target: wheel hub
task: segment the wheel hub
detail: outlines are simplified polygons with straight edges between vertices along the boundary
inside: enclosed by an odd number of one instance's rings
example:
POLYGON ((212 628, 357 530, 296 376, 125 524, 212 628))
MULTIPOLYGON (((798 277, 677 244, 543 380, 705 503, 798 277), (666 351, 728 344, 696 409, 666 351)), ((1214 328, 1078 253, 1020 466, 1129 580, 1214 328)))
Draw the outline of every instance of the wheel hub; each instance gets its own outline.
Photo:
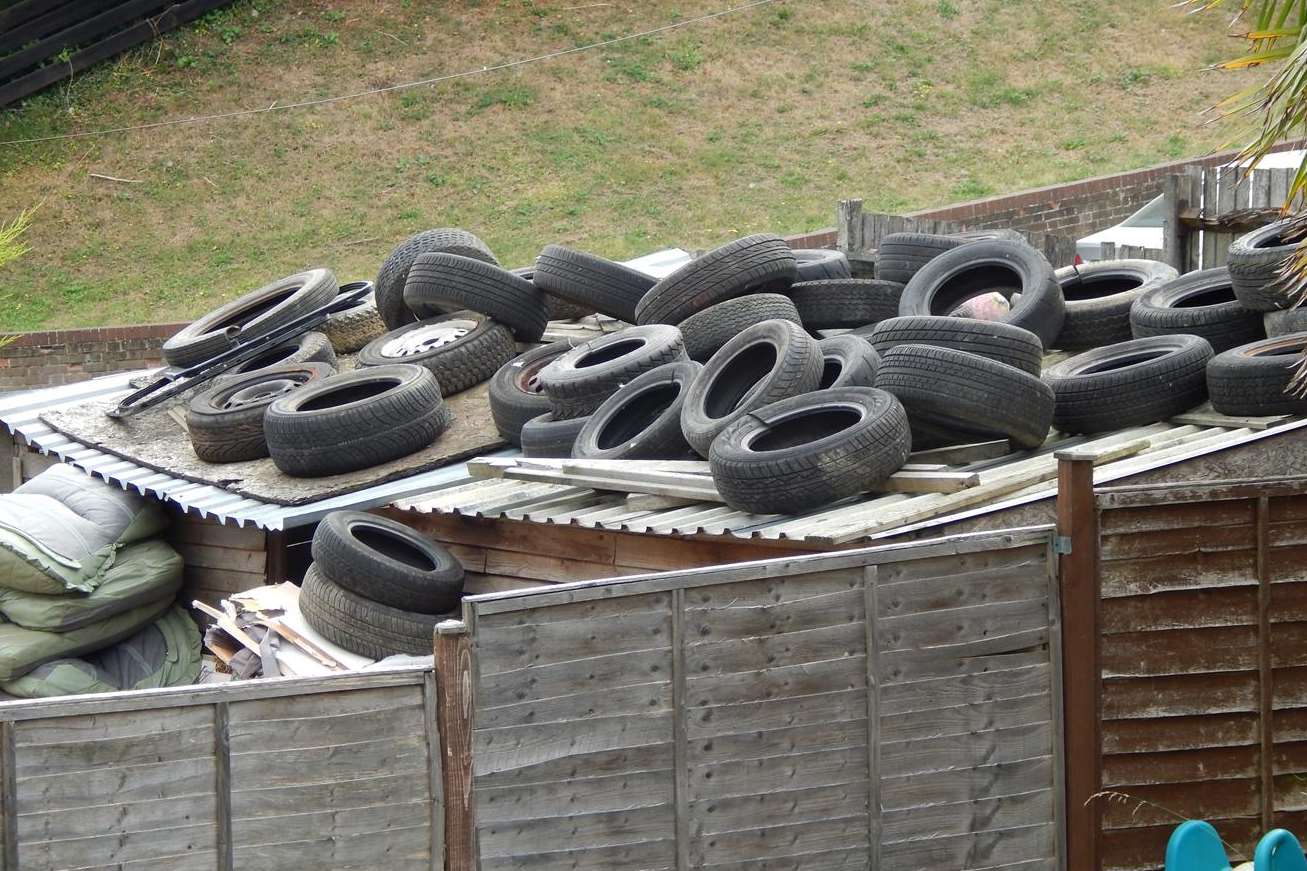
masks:
POLYGON ((474 322, 463 320, 450 320, 414 329, 385 343, 381 349, 382 357, 402 358, 423 354, 458 341, 477 327, 474 322))
POLYGON ((223 404, 223 409, 232 409, 254 404, 266 402, 292 390, 299 386, 299 382, 293 379, 283 378, 259 382, 234 392, 223 404))

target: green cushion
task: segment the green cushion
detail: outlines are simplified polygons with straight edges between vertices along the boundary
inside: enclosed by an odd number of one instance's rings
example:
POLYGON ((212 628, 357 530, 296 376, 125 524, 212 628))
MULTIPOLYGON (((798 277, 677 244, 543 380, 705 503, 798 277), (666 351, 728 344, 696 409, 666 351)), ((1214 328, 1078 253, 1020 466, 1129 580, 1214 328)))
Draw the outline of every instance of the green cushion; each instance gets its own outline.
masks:
POLYGON ((156 619, 173 604, 174 596, 168 595, 154 602, 139 606, 104 620, 64 633, 28 629, 12 623, 0 624, 0 684, 14 680, 42 664, 53 660, 74 657, 102 649, 131 636, 156 619))

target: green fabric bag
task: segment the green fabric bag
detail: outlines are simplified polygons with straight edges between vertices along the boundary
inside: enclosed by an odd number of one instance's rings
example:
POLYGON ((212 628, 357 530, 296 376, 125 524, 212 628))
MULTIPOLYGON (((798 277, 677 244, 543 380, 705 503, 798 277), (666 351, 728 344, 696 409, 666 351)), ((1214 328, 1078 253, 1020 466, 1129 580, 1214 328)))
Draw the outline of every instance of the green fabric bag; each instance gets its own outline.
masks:
POLYGON ((12 623, 0 623, 0 683, 12 681, 42 664, 52 660, 68 658, 103 649, 135 634, 162 614, 173 604, 174 597, 169 595, 154 602, 139 606, 104 620, 64 633, 28 629, 12 623))
POLYGON ((0 690, 14 698, 33 699, 70 695, 189 685, 195 682, 200 672, 202 639, 198 627, 182 607, 174 605, 160 618, 133 636, 115 645, 80 659, 57 659, 39 666, 20 678, 0 685, 0 690))
POLYGON ((138 606, 176 595, 183 583, 183 559, 163 541, 152 540, 127 545, 117 553, 111 565, 104 572, 99 586, 88 594, 71 592, 60 595, 47 595, 0 588, 0 613, 11 622, 30 629, 65 632, 98 622, 138 606))

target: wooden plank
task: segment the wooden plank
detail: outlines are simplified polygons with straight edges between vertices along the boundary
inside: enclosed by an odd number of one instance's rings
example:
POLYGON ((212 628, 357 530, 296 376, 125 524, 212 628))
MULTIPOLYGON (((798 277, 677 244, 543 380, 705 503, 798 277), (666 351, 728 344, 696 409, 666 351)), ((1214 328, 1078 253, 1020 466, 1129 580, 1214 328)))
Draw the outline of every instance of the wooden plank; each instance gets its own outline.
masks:
POLYGON ((866 849, 866 828, 864 815, 856 814, 814 822, 789 824, 717 834, 709 838, 697 840, 692 846, 690 858, 693 868, 710 866, 726 861, 763 862, 775 856, 791 859, 813 853, 825 853, 832 850, 866 849))
POLYGON ((1141 677, 1238 671, 1257 668, 1259 659, 1258 633, 1254 627, 1220 627, 1208 629, 1186 629, 1105 635, 1102 642, 1102 675, 1109 678, 1141 677))
POLYGON ((1244 428, 1260 431, 1268 429, 1291 418, 1291 415, 1257 416, 1229 416, 1216 411, 1211 407, 1212 403, 1208 402, 1192 410, 1170 418, 1170 422, 1177 425, 1191 425, 1205 427, 1217 426, 1232 429, 1244 428))
POLYGON ((973 733, 1017 727, 1031 723, 1048 721, 1053 715, 1049 693, 1045 692, 1014 698, 948 707, 935 708, 895 715, 881 716, 879 723, 881 740, 886 742, 916 740, 950 736, 960 741, 973 733))
MULTIPOLYGON (((883 651, 913 650, 957 644, 968 641, 1000 638, 1005 635, 1031 629, 1046 634, 1049 616, 1047 599, 1042 598, 973 605, 935 611, 880 618, 878 625, 883 651)), ((1023 640, 1016 643, 1015 649, 1031 645, 1023 640)))
MULTIPOLYGON (((912 577, 903 582, 881 581, 878 594, 882 617, 891 617, 985 604, 1035 599, 1045 594, 1046 587, 1041 578, 1046 569, 1043 559, 1032 559, 1012 565, 1001 565, 932 577, 912 577)), ((886 577, 894 577, 887 570, 886 577)))
POLYGON ((588 814, 575 814, 559 818, 548 816, 540 819, 481 824, 478 828, 478 838, 482 855, 486 860, 512 856, 524 856, 568 850, 581 850, 638 844, 670 832, 675 824, 672 804, 658 806, 635 808, 588 814))
POLYGON ((850 719, 832 720, 825 722, 721 734, 691 742, 688 749, 689 764, 700 766, 722 763, 769 759, 791 753, 817 752, 823 750, 846 749, 866 746, 867 721, 864 716, 850 719))
POLYGON ((670 614, 651 611, 604 618, 554 622, 502 628, 480 634, 478 651, 483 677, 530 667, 580 661, 597 656, 665 649, 670 642, 672 618, 670 614))
MULTIPOLYGON (((805 597, 773 601, 761 595, 724 607, 690 609, 685 617, 688 636, 696 645, 708 640, 738 638, 832 627, 853 621, 861 621, 863 593, 855 588, 830 592, 815 592, 805 597)), ((767 586, 808 587, 802 581, 797 584, 767 586)))
POLYGON ((669 681, 658 681, 614 689, 599 689, 589 692, 548 699, 528 699, 514 704, 480 707, 477 713, 478 728, 491 728, 576 721, 595 715, 599 709, 610 715, 626 715, 672 711, 672 687, 669 681))
POLYGON ((586 814, 597 813, 617 807, 633 809, 672 805, 675 800, 675 777, 671 767, 659 769, 628 771, 615 774, 525 785, 490 787, 479 785, 476 790, 476 816, 481 825, 556 817, 564 820, 573 813, 586 814))
POLYGON ((1256 625, 1257 616, 1257 589, 1249 586, 1170 590, 1138 596, 1104 598, 1102 604, 1102 627, 1104 635, 1155 630, 1177 630, 1256 625))
POLYGON ((55 744, 25 746, 18 759, 17 775, 21 777, 87 771, 105 767, 167 762, 206 757, 212 754, 214 737, 212 724, 130 737, 106 739, 92 742, 62 742, 55 744))
POLYGON ((424 729, 423 736, 428 759, 428 799, 425 803, 429 815, 430 841, 429 853, 431 871, 442 868, 444 863, 444 833, 445 817, 442 764, 443 747, 438 725, 438 694, 434 673, 427 673, 423 688, 424 729))
POLYGON ((616 566, 611 563, 594 563, 557 557, 526 554, 518 552, 494 549, 485 549, 484 554, 486 574, 530 580, 554 582, 566 582, 613 577, 639 573, 638 569, 616 566))
POLYGON ((0 721, 0 866, 6 871, 19 871, 18 828, 19 815, 14 731, 15 727, 12 722, 0 721))
POLYGON ((1045 664, 956 677, 933 678, 909 683, 886 686, 882 691, 882 712, 886 714, 902 713, 1009 699, 1016 699, 1033 694, 1047 692, 1050 679, 1049 666, 1045 664))
POLYGON ((422 829, 429 825, 430 815, 429 803, 425 799, 352 808, 347 811, 324 811, 303 813, 292 807, 285 808, 288 813, 237 820, 234 832, 235 847, 238 851, 245 847, 301 843, 312 835, 331 840, 345 840, 392 829, 422 829))
POLYGON ((1055 795, 1052 789, 1041 789, 1030 792, 960 803, 908 808, 886 812, 882 830, 888 843, 967 834, 979 831, 1010 828, 1026 824, 1033 820, 1051 820, 1054 816, 1055 795))
POLYGON ((880 701, 882 667, 880 659, 878 624, 882 609, 879 601, 881 592, 879 566, 871 565, 864 569, 863 587, 864 601, 864 617, 865 683, 867 700, 866 717, 866 739, 868 771, 867 830, 869 864, 871 868, 881 868, 881 848, 883 841, 883 803, 881 794, 882 778, 881 766, 884 742, 882 736, 882 719, 880 701))
MULTIPOLYGON (((365 681, 361 686, 336 692, 319 692, 310 694, 235 701, 230 705, 230 718, 233 737, 243 739, 279 722, 284 729, 301 728, 299 721, 377 713, 392 713, 402 717, 402 710, 420 704, 420 684, 415 683, 396 686, 369 686, 365 681)), ((249 747, 239 746, 239 750, 258 749, 258 745, 249 747)), ((430 670, 425 670, 418 676, 423 676, 430 670)))
POLYGON ((780 662, 792 664, 829 661, 838 658, 856 656, 860 653, 864 631, 860 623, 845 623, 839 625, 747 638, 695 643, 688 646, 686 652, 687 669, 697 680, 708 676, 758 671, 780 662))
MULTIPOLYGON (((210 793, 187 796, 181 799, 146 800, 125 804, 110 803, 58 811, 24 814, 17 817, 19 843, 47 840, 64 840, 120 833, 143 832, 180 825, 184 826, 207 822, 213 832, 217 809, 216 795, 210 793)), ((112 794, 103 798, 112 803, 112 794)))
POLYGON ((559 663, 504 671, 486 676, 479 689, 480 702, 489 706, 507 705, 532 695, 543 698, 590 692, 606 687, 620 688, 670 679, 670 648, 665 647, 658 651, 646 650, 593 657, 574 663, 559 663))
POLYGON ((869 793, 868 782, 860 782, 812 788, 787 789, 761 794, 691 802, 691 812, 695 818, 693 836, 698 839, 707 839, 723 833, 762 830, 793 823, 809 823, 861 814, 865 815, 869 793))
POLYGON ((1050 755, 1030 759, 977 767, 961 772, 943 772, 882 779, 882 795, 886 811, 940 804, 954 804, 1027 793, 1053 787, 1054 765, 1050 755))
POLYGON ((676 867, 674 839, 652 839, 633 844, 610 847, 533 853, 528 855, 486 858, 479 867, 479 871, 521 871, 542 867, 583 868, 587 871, 629 871, 636 868, 646 871, 670 871, 676 867))
POLYGON ((679 871, 688 871, 690 864, 690 837, 691 815, 689 805, 688 770, 690 762, 690 753, 686 724, 686 599, 685 590, 673 590, 671 606, 672 624, 672 725, 673 803, 672 810, 676 841, 676 866, 679 871))
MULTIPOLYGON (((188 567, 208 568, 254 575, 262 575, 265 568, 267 555, 264 551, 240 550, 215 546, 184 543, 175 547, 183 557, 188 567)), ((204 573, 193 573, 197 575, 204 573)))
POLYGON ((1104 561, 1102 568, 1102 597, 1107 598, 1118 596, 1134 596, 1178 589, 1207 589, 1243 585, 1254 586, 1252 575, 1256 552, 1250 549, 1238 551, 1198 552, 1184 556, 1168 555, 1141 559, 1104 561))
POLYGON ((579 721, 474 730, 473 735, 474 771, 477 776, 526 767, 581 754, 600 752, 630 747, 665 744, 673 738, 673 717, 666 713, 611 717, 601 716, 579 721))
MULTIPOLYGON (((832 786, 866 780, 867 764, 867 747, 858 747, 789 754, 767 759, 764 764, 754 760, 749 760, 691 767, 688 773, 687 789, 690 800, 700 800, 763 794, 780 789, 832 786)), ((860 819, 864 844, 866 833, 865 816, 860 819)))
POLYGON ((1127 796, 1104 804, 1104 828, 1131 828, 1166 824, 1175 827, 1177 816, 1183 819, 1218 819, 1234 817, 1259 817, 1258 780, 1254 778, 1245 780, 1200 781, 1188 783, 1133 786, 1127 796))
POLYGON ((206 704, 190 707, 168 709, 164 715, 146 717, 111 712, 82 714, 78 716, 56 717, 45 720, 31 720, 15 724, 15 741, 17 747, 38 750, 47 745, 67 744, 75 747, 102 742, 158 735, 174 731, 201 728, 211 728, 213 720, 212 708, 206 704))
POLYGON ((355 779, 343 781, 296 783, 280 786, 249 788, 238 782, 234 784, 232 795, 233 820, 248 819, 280 814, 293 807, 298 813, 342 812, 358 807, 426 800, 428 792, 425 780, 416 772, 383 773, 360 771, 355 779))
POLYGON ((237 753, 287 750, 359 743, 373 740, 421 735, 424 731, 425 712, 421 704, 407 704, 402 706, 360 713, 261 720, 248 720, 232 724, 230 732, 231 751, 237 753))
POLYGON ((314 782, 348 781, 358 776, 361 771, 384 773, 399 771, 426 772, 425 745, 420 733, 405 737, 386 736, 372 740, 296 749, 231 752, 231 775, 234 782, 246 787, 288 785, 302 782, 306 770, 312 770, 314 782))
POLYGON ((1051 723, 1044 722, 972 734, 970 740, 960 741, 956 736, 881 743, 881 775, 886 778, 946 771, 959 771, 992 764, 1018 761, 1050 754, 1054 744, 1051 723))
POLYGON ((1207 674, 1103 680, 1103 716, 1105 720, 1185 716, 1256 712, 1258 708, 1256 670, 1224 674, 1207 674))
MULTIPOLYGON (((866 715, 866 693, 863 688, 827 692, 805 696, 736 703, 710 707, 702 706, 687 713, 687 734, 692 739, 704 739, 756 730, 766 730, 798 725, 812 724, 853 719, 866 715)), ((860 687, 862 683, 855 672, 850 680, 860 687)), ((861 668, 862 660, 859 656, 857 666, 861 668)))
POLYGON ((338 839, 325 835, 314 837, 312 832, 302 833, 311 836, 298 841, 283 841, 275 844, 242 846, 235 851, 235 866, 240 869, 308 867, 330 868, 334 871, 349 871, 369 869, 429 868, 429 833, 425 824, 401 828, 394 828, 338 839))
POLYGON ((473 791, 473 714, 475 706, 471 641, 465 631, 459 631, 460 625, 447 623, 438 625, 435 641, 435 660, 438 697, 438 728, 443 739, 444 757, 442 761, 443 785, 442 793, 445 801, 445 871, 473 871, 478 867, 473 791))
POLYGON ((668 770, 672 756, 672 746, 670 742, 665 744, 623 748, 619 750, 580 754, 510 770, 476 776, 476 790, 501 787, 520 788, 525 786, 563 782, 578 782, 582 780, 630 772, 668 770))
MULTIPOLYGON (((1103 723, 1103 752, 1111 754, 1141 753, 1251 745, 1259 742, 1258 717, 1252 713, 1215 715, 1207 714, 1185 717, 1170 717, 1159 719, 1131 719, 1111 720, 1103 723)), ((1277 717, 1290 712, 1277 712, 1277 717)))
POLYGON ((22 848, 24 867, 30 869, 81 868, 98 865, 132 868, 138 862, 165 860, 173 856, 184 855, 207 848, 212 842, 213 826, 206 823, 187 826, 170 826, 145 832, 131 832, 78 838, 67 840, 40 840, 23 843, 22 848))
POLYGON ((1011 453, 1011 443, 1006 439, 995 440, 943 447, 913 452, 909 457, 910 462, 928 463, 932 462, 948 465, 957 465, 1002 457, 1011 453))
POLYGON ((883 857, 889 867, 942 868, 1006 868, 1012 863, 1056 858, 1056 831, 1052 822, 953 836, 911 840, 888 844, 883 849, 883 857))
POLYGON ((788 575, 776 577, 761 576, 742 581, 729 581, 717 585, 701 586, 687 592, 687 619, 691 621, 691 636, 696 637, 718 618, 727 617, 737 609, 748 611, 756 607, 779 607, 804 602, 812 597, 832 593, 859 591, 864 568, 860 565, 830 570, 822 570, 815 566, 813 571, 796 576, 788 575))
POLYGON ((95 770, 24 778, 20 780, 17 806, 20 813, 67 809, 100 804, 106 795, 113 795, 116 802, 125 803, 162 798, 176 798, 213 791, 215 780, 214 759, 210 757, 160 763, 120 766, 95 770))
POLYGON ((1171 783, 1190 783, 1237 779, 1256 779, 1259 775, 1260 750, 1257 745, 1243 747, 1182 750, 1154 753, 1137 753, 1103 756, 1103 786, 1128 793, 1136 786, 1171 783))
MULTIPOLYGON (((61 2, 57 0, 45 0, 34 9, 36 13, 21 24, 11 27, 0 26, 0 57, 21 47, 61 30, 83 17, 114 5, 121 0, 78 0, 74 2, 61 2)), ((26 5, 19 2, 18 6, 26 5)))

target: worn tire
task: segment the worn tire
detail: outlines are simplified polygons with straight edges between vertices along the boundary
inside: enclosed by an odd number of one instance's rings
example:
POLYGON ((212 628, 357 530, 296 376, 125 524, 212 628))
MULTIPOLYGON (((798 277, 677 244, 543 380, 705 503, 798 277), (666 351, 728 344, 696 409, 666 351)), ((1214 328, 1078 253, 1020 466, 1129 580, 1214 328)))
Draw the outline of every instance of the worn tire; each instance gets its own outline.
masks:
POLYGON ((1058 430, 1068 433, 1091 433, 1104 432, 1161 421, 1201 403, 1206 397, 1205 370, 1213 351, 1205 339, 1191 335, 1164 335, 1142 338, 1090 350, 1051 366, 1044 374, 1044 381, 1052 388, 1056 402, 1054 424, 1058 430))
POLYGON ((1240 416, 1299 415, 1307 413, 1307 399, 1288 393, 1288 387, 1307 347, 1307 332, 1252 342, 1216 355, 1206 364, 1206 383, 1212 406, 1220 413, 1240 416))
POLYGON ((828 390, 785 399, 759 408, 732 424, 713 441, 709 457, 713 480, 727 506, 754 514, 799 514, 875 488, 905 463, 912 448, 907 414, 898 399, 883 390, 862 387, 828 390))
POLYGON ((420 254, 445 252, 471 258, 497 266, 499 262, 485 243, 470 232, 454 228, 438 228, 417 233, 395 247, 382 263, 375 285, 378 311, 387 328, 392 330, 419 319, 404 302, 403 295, 410 269, 420 254))
POLYGON ((318 565, 309 566, 302 584, 299 599, 299 609, 308 625, 330 642, 350 652, 376 660, 398 654, 419 656, 432 655, 435 625, 449 615, 431 615, 401 610, 371 600, 343 588, 323 576, 318 565))
POLYGON ((187 408, 186 423, 192 446, 198 458, 209 463, 227 463, 269 456, 264 434, 264 413, 271 403, 286 392, 333 375, 335 370, 325 363, 294 363, 265 368, 251 373, 223 376, 208 390, 192 398, 187 408))
POLYGON ((883 237, 876 255, 876 278, 906 285, 918 271, 936 257, 961 246, 977 241, 1000 240, 1025 241, 1021 234, 1008 230, 984 230, 945 235, 911 232, 892 233, 883 237))
POLYGON ((520 445, 525 457, 546 458, 570 458, 577 438, 588 420, 588 416, 558 420, 548 412, 526 422, 520 432, 520 445))
POLYGON ((823 372, 818 386, 819 390, 853 387, 874 387, 880 361, 877 352, 861 337, 844 335, 822 339, 819 344, 823 359, 823 372))
POLYGON ((539 286, 534 284, 534 267, 523 267, 509 270, 515 275, 533 284, 540 293, 545 303, 549 321, 572 321, 593 315, 594 309, 579 305, 543 291, 539 286))
POLYGON ((596 312, 634 324, 637 304, 656 282, 653 277, 610 260, 557 245, 547 245, 537 257, 534 270, 534 282, 541 290, 596 312))
POLYGON ((1285 292, 1279 267, 1296 251, 1297 243, 1285 241, 1284 235, 1295 223, 1294 219, 1286 219, 1267 225, 1237 238, 1229 245, 1227 264, 1235 296, 1243 307, 1250 310, 1266 312, 1289 308, 1293 304, 1285 292))
POLYGON ((876 386, 897 396, 904 405, 914 428, 919 421, 933 429, 956 433, 959 441, 1005 437, 1021 448, 1036 448, 1046 440, 1054 415, 1053 391, 1036 376, 999 362, 950 348, 908 344, 895 346, 883 354, 876 386))
POLYGON ((329 269, 319 268, 295 274, 270 283, 211 311, 192 322, 167 340, 162 347, 162 354, 166 362, 174 367, 185 368, 204 362, 233 347, 226 330, 233 327, 240 329, 238 339, 246 341, 262 336, 283 325, 330 303, 337 296, 338 286, 334 275, 329 269))
POLYGON ((686 440, 700 456, 707 457, 713 440, 735 420, 764 405, 818 389, 823 369, 823 356, 819 343, 798 326, 788 321, 773 320, 750 326, 715 353, 691 386, 682 409, 681 424, 686 440))
POLYGON ((1244 308, 1235 297, 1228 271, 1224 266, 1184 274, 1151 290, 1137 298, 1131 309, 1131 329, 1136 338, 1183 334, 1200 336, 1206 338, 1215 354, 1265 337, 1262 313, 1244 308))
POLYGON ((797 269, 796 260, 789 246, 779 237, 767 234, 755 234, 731 242, 685 264, 655 284, 640 301, 635 313, 638 324, 678 324, 693 314, 715 304, 737 297, 759 292, 782 292, 793 283, 797 269))
POLYGON ((692 453, 681 430, 680 419, 685 396, 703 366, 697 362, 681 360, 647 371, 618 390, 587 418, 573 445, 572 457, 590 459, 681 459, 692 453))
POLYGON ((319 572, 338 586, 374 602, 407 611, 425 614, 442 614, 457 608, 463 592, 464 567, 446 548, 397 521, 358 511, 334 511, 319 522, 312 539, 311 554, 319 572))
POLYGON ((1039 338, 1027 330, 1004 323, 937 316, 896 317, 883 321, 868 330, 858 329, 852 334, 864 336, 882 358, 892 348, 905 343, 949 348, 974 354, 1000 362, 1036 376, 1040 374, 1043 351, 1039 338))
POLYGON ((342 474, 397 459, 430 445, 450 424, 452 419, 442 400, 437 381, 430 371, 415 365, 369 367, 327 378, 277 399, 267 409, 263 424, 270 455, 279 470, 296 477, 315 477, 342 474))
POLYGON ((1113 344, 1131 339, 1130 308, 1139 296, 1177 277, 1179 273, 1171 265, 1149 260, 1116 260, 1066 267, 1054 271, 1065 301, 1065 321, 1053 346, 1063 350, 1076 351, 1113 344))
POLYGON ((797 309, 802 322, 809 330, 854 328, 874 323, 897 316, 904 285, 878 279, 853 279, 849 278, 803 282, 792 285, 788 294, 797 309))
POLYGON ((852 277, 851 267, 846 255, 842 252, 832 249, 792 249, 796 262, 795 283, 827 279, 846 279, 852 277))
POLYGON ((498 369, 514 357, 517 347, 510 329, 483 315, 468 310, 415 322, 383 335, 360 350, 357 359, 362 368, 406 363, 423 366, 435 375, 443 396, 450 396, 490 379, 498 369))
POLYGON ((551 410, 550 402, 539 382, 539 372, 556 358, 572 349, 571 342, 561 341, 530 350, 504 364, 491 378, 488 391, 490 410, 498 432, 511 443, 520 447, 522 427, 526 422, 551 410))
POLYGON ((766 320, 779 319, 803 325, 799 312, 791 298, 778 294, 751 294, 716 304, 690 316, 679 324, 687 353, 692 361, 705 362, 730 339, 748 327, 766 320))
MULTIPOLYGON (((377 310, 375 292, 370 292, 350 309, 330 315, 321 327, 321 331, 325 334, 338 354, 355 353, 369 342, 385 333, 387 329, 377 310)), ((351 292, 365 285, 372 286, 371 281, 358 281, 341 285, 340 294, 351 292)))
POLYGON ((251 373, 271 367, 304 363, 322 363, 334 369, 339 365, 332 343, 323 332, 310 331, 290 340, 264 350, 248 360, 226 371, 228 375, 235 375, 251 373))
POLYGON ((947 315, 968 299, 987 292, 998 292, 1010 301, 1019 293, 1020 297, 998 321, 1026 329, 1039 337, 1044 348, 1051 347, 1062 327, 1064 319, 1064 301, 1052 268, 1042 253, 1025 243, 1011 240, 991 240, 972 242, 940 255, 921 268, 903 290, 899 312, 901 316, 947 315))
POLYGON ((1290 309, 1271 312, 1266 312, 1263 316, 1263 323, 1267 337, 1272 338, 1302 332, 1307 332, 1307 307, 1300 306, 1290 309))
POLYGON ((553 416, 557 421, 589 415, 622 386, 648 370, 679 360, 687 359, 681 334, 677 328, 665 325, 648 325, 628 328, 587 342, 556 358, 539 373, 540 384, 550 401, 553 416))
POLYGON ((533 283, 497 266, 474 259, 445 253, 419 255, 411 267, 404 291, 404 302, 420 320, 464 310, 476 311, 505 325, 523 342, 535 342, 541 338, 549 320, 545 299, 533 283))

